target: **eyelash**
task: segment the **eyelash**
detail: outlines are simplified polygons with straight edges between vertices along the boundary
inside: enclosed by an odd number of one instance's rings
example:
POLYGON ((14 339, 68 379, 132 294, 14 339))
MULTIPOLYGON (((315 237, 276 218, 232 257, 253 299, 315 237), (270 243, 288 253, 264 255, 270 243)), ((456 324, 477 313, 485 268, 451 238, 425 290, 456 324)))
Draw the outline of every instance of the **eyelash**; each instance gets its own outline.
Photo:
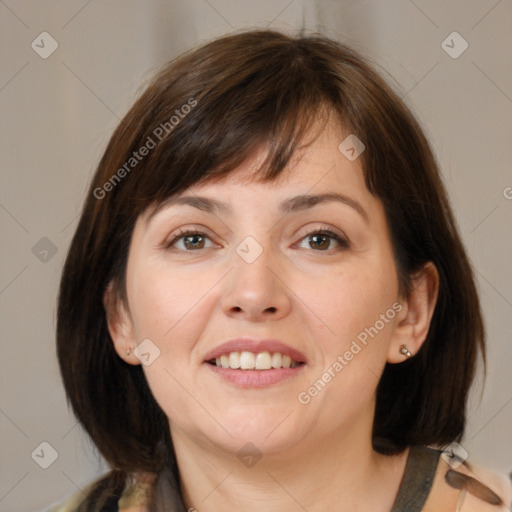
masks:
MULTIPOLYGON (((320 228, 312 231, 303 236, 300 240, 301 243, 305 239, 314 235, 319 235, 328 237, 336 241, 340 245, 339 250, 345 250, 349 248, 349 242, 336 233, 328 229, 320 228)), ((176 244, 180 240, 189 236, 198 235, 205 238, 210 238, 205 233, 198 230, 190 229, 182 229, 170 241, 165 243, 163 248, 167 250, 172 250, 172 246, 176 244)), ((334 249, 329 249, 325 250, 319 250, 314 252, 325 252, 329 253, 334 249)), ((196 252, 193 250, 185 250, 182 252, 196 252)))

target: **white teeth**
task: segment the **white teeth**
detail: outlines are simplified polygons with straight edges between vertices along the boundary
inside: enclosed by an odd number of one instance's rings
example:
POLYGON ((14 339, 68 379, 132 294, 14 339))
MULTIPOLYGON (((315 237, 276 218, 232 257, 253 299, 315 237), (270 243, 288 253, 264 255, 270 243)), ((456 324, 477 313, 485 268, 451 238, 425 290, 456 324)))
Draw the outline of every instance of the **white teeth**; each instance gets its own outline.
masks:
POLYGON ((254 369, 255 367, 255 356, 252 352, 242 351, 240 355, 240 368, 243 369, 254 369))
POLYGON ((241 364, 240 357, 240 353, 238 352, 231 352, 229 355, 229 367, 232 369, 236 369, 240 368, 241 364))
POLYGON ((223 354, 215 359, 216 366, 226 368, 248 370, 266 370, 284 368, 295 368, 300 364, 296 361, 292 360, 289 355, 284 355, 278 352, 272 353, 265 351, 256 354, 248 351, 235 351, 229 353, 223 354))
POLYGON ((263 352, 257 354, 255 364, 255 369, 260 370, 267 370, 271 369, 272 365, 272 358, 269 352, 263 352))
POLYGON ((274 353, 272 356, 272 367, 274 368, 278 368, 282 367, 282 355, 279 353, 274 353))

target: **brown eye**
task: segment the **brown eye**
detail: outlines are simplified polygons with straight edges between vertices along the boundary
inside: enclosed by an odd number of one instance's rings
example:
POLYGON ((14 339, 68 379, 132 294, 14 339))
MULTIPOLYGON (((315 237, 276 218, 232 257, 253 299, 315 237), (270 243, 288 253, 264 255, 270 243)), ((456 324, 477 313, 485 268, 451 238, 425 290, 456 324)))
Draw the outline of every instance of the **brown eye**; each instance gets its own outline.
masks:
POLYGON ((328 249, 331 241, 330 237, 324 234, 316 234, 312 235, 309 235, 310 239, 310 244, 313 248, 320 249, 328 249))
POLYGON ((199 231, 193 230, 184 230, 174 237, 170 242, 166 243, 165 248, 168 249, 176 248, 178 250, 183 250, 189 252, 206 248, 205 246, 206 240, 210 240, 208 236, 204 233, 199 231), (176 247, 182 240, 184 245, 181 247, 176 247))
POLYGON ((348 242, 335 233, 331 231, 327 230, 318 230, 310 233, 303 238, 301 242, 309 239, 309 247, 314 249, 320 252, 326 252, 331 249, 335 249, 337 247, 331 247, 333 240, 338 246, 338 250, 340 247, 345 249, 349 246, 348 242))
POLYGON ((183 237, 184 244, 187 249, 194 249, 203 248, 204 246, 204 237, 198 234, 195 234, 191 235, 187 235, 183 237))

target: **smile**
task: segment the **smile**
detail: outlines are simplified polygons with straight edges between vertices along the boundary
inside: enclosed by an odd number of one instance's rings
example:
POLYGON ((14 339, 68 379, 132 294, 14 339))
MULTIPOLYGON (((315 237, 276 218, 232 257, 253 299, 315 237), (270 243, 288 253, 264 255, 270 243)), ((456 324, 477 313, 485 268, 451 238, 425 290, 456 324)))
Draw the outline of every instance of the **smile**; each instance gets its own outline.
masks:
POLYGON ((248 351, 233 351, 221 355, 207 362, 211 364, 225 369, 229 368, 235 370, 268 370, 284 368, 294 368, 304 363, 293 360, 289 355, 278 352, 271 353, 266 351, 255 353, 248 351))

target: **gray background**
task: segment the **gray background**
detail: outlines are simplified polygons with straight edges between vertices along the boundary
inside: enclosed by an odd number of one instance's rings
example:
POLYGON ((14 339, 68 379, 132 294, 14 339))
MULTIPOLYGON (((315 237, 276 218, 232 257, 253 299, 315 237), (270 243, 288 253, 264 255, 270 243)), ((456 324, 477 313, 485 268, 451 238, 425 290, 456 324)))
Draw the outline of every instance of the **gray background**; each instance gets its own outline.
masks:
MULTIPOLYGON (((511 143, 512 123, 512 0, 433 1, 383 0, 267 0, 257 2, 229 0, 156 1, 0 0, 0 135, 1 195, 0 199, 1 261, 0 290, 2 358, 0 410, 0 511, 38 511, 76 490, 107 469, 67 408, 55 356, 55 303, 61 269, 88 183, 113 130, 153 72, 168 59, 200 42, 241 27, 272 27, 290 30, 304 25, 353 44, 386 70, 387 76, 423 123, 439 159, 463 237, 477 274, 489 337, 489 375, 483 394, 478 386, 472 396, 470 420, 463 445, 473 460, 502 471, 512 471, 512 392, 510 331, 512 311, 511 239, 512 203, 511 143), (59 43, 56 51, 44 60, 31 46, 33 40, 42 48, 40 33, 46 31, 59 43), (467 50, 455 59, 443 49, 450 45, 452 54, 464 48, 462 39, 446 38, 456 30, 468 44, 467 50), (40 442, 48 442, 59 456, 46 470, 39 466, 51 462, 52 450, 40 442)), ((45 38, 42 52, 50 50, 50 40, 45 38)))

